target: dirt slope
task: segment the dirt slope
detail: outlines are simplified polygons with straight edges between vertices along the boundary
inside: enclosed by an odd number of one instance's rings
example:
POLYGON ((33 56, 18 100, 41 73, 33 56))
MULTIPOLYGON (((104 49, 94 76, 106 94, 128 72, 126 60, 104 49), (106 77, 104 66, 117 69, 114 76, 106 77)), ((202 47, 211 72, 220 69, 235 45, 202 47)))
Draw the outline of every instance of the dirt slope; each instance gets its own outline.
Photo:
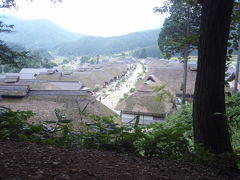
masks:
POLYGON ((165 180, 172 179, 190 179, 188 180, 200 179, 204 180, 209 179, 213 179, 217 180, 222 179, 240 179, 240 175, 229 173, 223 173, 217 170, 193 164, 174 161, 166 161, 154 159, 149 160, 149 159, 138 158, 111 152, 105 152, 85 150, 71 150, 45 145, 38 145, 30 143, 14 142, 6 142, 0 141, 0 179, 16 180, 39 179, 45 180, 50 179, 58 180, 79 179, 101 180, 102 179, 106 180, 121 179, 126 180, 131 179, 148 180, 161 179, 165 180))

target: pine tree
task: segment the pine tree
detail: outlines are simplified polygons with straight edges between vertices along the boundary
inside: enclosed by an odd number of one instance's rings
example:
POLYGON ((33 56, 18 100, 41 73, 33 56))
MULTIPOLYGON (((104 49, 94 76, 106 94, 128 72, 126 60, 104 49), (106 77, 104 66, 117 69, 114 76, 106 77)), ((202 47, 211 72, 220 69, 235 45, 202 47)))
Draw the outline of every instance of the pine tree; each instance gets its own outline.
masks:
POLYGON ((200 6, 193 0, 169 0, 164 2, 164 6, 160 8, 155 8, 155 12, 163 13, 168 12, 170 13, 170 17, 166 19, 160 32, 158 40, 158 43, 160 50, 165 58, 169 59, 176 54, 180 54, 184 61, 184 65, 183 88, 183 103, 185 103, 186 90, 187 82, 187 73, 188 57, 191 51, 192 51, 198 47, 199 34, 200 18, 200 6))

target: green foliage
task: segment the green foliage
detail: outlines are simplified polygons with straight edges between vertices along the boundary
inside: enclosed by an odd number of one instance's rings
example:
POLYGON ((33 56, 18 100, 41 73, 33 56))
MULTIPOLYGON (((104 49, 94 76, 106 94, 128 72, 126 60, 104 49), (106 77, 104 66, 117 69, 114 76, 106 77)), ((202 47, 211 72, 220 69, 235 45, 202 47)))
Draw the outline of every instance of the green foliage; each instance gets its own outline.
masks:
POLYGON ((144 75, 144 73, 138 73, 137 78, 139 80, 143 79, 144 75))
POLYGON ((135 88, 131 88, 129 92, 132 93, 135 91, 135 88))
POLYGON ((123 98, 126 99, 130 96, 126 93, 124 93, 123 98))
POLYGON ((22 65, 23 63, 22 64, 22 59, 26 58, 28 53, 28 52, 25 51, 21 52, 16 51, 8 47, 9 46, 4 43, 4 42, 0 40, 0 65, 8 65, 14 67, 18 67, 22 65))
MULTIPOLYGON (((114 116, 105 117, 84 113, 85 109, 80 112, 81 116, 92 120, 87 122, 80 122, 80 124, 85 130, 81 132, 78 132, 71 127, 71 120, 66 119, 65 115, 58 110, 54 111, 58 120, 56 121, 47 121, 39 125, 30 124, 27 122, 28 118, 32 117, 34 113, 27 111, 18 111, 14 112, 8 108, 0 107, 0 138, 6 140, 17 140, 51 144, 67 147, 76 147, 92 149, 108 150, 132 154, 139 156, 154 157, 165 159, 174 159, 190 161, 218 167, 224 169, 231 167, 229 159, 233 161, 234 155, 225 153, 226 154, 215 155, 206 150, 199 144, 193 144, 192 117, 192 110, 191 105, 185 105, 174 114, 170 116, 163 122, 149 125, 144 127, 139 125, 140 121, 140 116, 138 115, 135 117, 133 126, 122 126, 116 122, 114 116)), ((231 117, 230 124, 236 134, 239 126, 239 109, 234 108, 239 105, 240 93, 237 96, 228 98, 226 100, 228 108, 227 116, 231 117)))
POLYGON ((15 112, 8 108, 0 107, 0 138, 4 140, 27 141, 41 143, 52 144, 59 145, 67 147, 73 147, 76 142, 76 137, 71 128, 69 123, 72 122, 63 118, 65 117, 60 115, 58 110, 56 110, 56 116, 60 119, 57 121, 47 121, 42 124, 30 124, 27 120, 34 115, 31 111, 15 111, 15 112))
POLYGON ((93 88, 93 92, 97 92, 101 89, 100 86, 101 85, 96 85, 94 89, 93 88))
POLYGON ((45 50, 41 49, 40 49, 32 51, 28 51, 28 52, 22 47, 12 43, 8 43, 7 48, 2 48, 2 50, 0 46, 0 64, 3 64, 5 72, 18 72, 23 68, 51 68, 55 66, 57 65, 50 60, 54 58, 45 50), (1 55, 4 60, 1 61, 1 55))
POLYGON ((27 122, 27 118, 28 119, 33 116, 33 113, 29 111, 21 111, 14 112, 9 109, 4 107, 0 107, 0 135, 1 139, 9 140, 7 139, 15 140, 19 140, 29 132, 29 127, 27 122))
POLYGON ((187 48, 188 54, 198 46, 199 33, 200 21, 200 7, 195 1, 177 0, 166 0, 163 7, 159 8, 155 8, 155 12, 163 13, 168 12, 170 13, 170 17, 166 18, 164 22, 163 27, 160 32, 158 42, 159 47, 165 58, 170 59, 172 56, 180 53, 182 57, 187 48))
POLYGON ((91 61, 91 57, 89 56, 82 56, 80 60, 81 64, 90 63, 91 61))
POLYGON ((101 54, 104 55, 108 55, 116 53, 120 53, 139 48, 143 48, 151 46, 157 46, 156 40, 158 36, 158 30, 147 30, 149 31, 138 32, 120 36, 110 37, 104 38, 106 37, 86 36, 81 38, 76 41, 67 43, 59 44, 61 45, 57 46, 55 50, 58 55, 63 56, 74 56, 93 55, 97 55, 101 54))
MULTIPOLYGON (((146 50, 146 53, 148 57, 161 58, 161 53, 158 46, 149 46, 151 47, 147 47, 143 48, 146 50)), ((136 49, 138 50, 134 50, 132 53, 132 56, 138 58, 139 58, 142 51, 142 49, 136 49)))
POLYGON ((163 84, 159 86, 154 86, 152 87, 155 93, 156 91, 157 93, 157 94, 155 98, 155 100, 160 102, 167 101, 172 102, 170 103, 175 104, 175 98, 174 94, 173 94, 168 90, 166 88, 166 84, 163 84))
POLYGON ((240 152, 240 131, 239 133, 240 125, 240 93, 237 93, 237 94, 231 97, 226 97, 226 113, 229 121, 229 125, 231 133, 232 139, 232 143, 233 149, 239 152, 240 152))
POLYGON ((119 152, 125 152, 137 154, 136 153, 137 150, 133 143, 142 135, 142 131, 137 131, 138 127, 136 124, 134 128, 132 128, 124 127, 114 122, 114 118, 113 116, 107 117, 102 117, 95 115, 84 114, 94 120, 94 122, 85 124, 87 128, 87 133, 81 135, 82 142, 81 146, 85 148, 97 149, 112 150, 119 152))
POLYGON ((230 29, 230 31, 228 43, 228 60, 230 59, 234 51, 237 51, 239 47, 240 33, 240 2, 235 2, 232 14, 232 19, 230 29))

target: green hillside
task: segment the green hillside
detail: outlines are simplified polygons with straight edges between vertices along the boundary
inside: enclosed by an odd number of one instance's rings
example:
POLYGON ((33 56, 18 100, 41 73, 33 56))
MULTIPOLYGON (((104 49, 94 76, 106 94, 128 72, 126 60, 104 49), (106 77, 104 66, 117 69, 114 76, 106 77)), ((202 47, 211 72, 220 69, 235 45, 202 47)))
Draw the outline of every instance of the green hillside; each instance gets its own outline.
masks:
POLYGON ((95 55, 99 54, 104 55, 110 55, 115 53, 119 53, 148 47, 153 46, 157 46, 157 41, 159 33, 159 30, 151 30, 139 32, 136 32, 124 35, 111 37, 85 36, 79 33, 71 32, 54 23, 50 21, 45 19, 29 20, 23 20, 9 15, 5 15, 4 14, 5 18, 1 17, 0 18, 5 24, 14 24, 14 28, 12 33, 1 33, 1 40, 11 43, 18 44, 24 47, 28 50, 41 49, 45 49, 52 52, 55 56, 72 56, 95 55))
POLYGON ((14 28, 12 33, 1 33, 1 40, 13 43, 21 44, 22 45, 27 49, 39 49, 43 48, 48 50, 56 46, 61 43, 76 40, 82 37, 84 35, 77 33, 71 32, 54 23, 50 21, 45 19, 29 20, 23 20, 9 15, 5 15, 0 19, 6 24, 13 24, 14 28))
POLYGON ((157 40, 159 32, 159 30, 147 30, 149 31, 136 32, 125 35, 112 37, 105 37, 87 36, 83 37, 75 42, 63 43, 56 47, 55 52, 57 55, 66 56, 70 56, 91 55, 95 55, 99 54, 106 55, 127 51, 139 48, 147 47, 152 46, 157 46, 157 40))

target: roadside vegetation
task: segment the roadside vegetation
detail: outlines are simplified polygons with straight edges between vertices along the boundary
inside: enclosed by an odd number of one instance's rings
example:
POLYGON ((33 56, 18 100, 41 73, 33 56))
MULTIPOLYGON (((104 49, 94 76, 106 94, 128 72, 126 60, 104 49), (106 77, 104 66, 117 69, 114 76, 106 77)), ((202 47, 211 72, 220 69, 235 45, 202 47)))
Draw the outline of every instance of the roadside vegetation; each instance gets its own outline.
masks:
MULTIPOLYGON (((150 157, 154 157, 162 159, 175 160, 183 160, 213 166, 224 169, 230 167, 228 160, 232 155, 226 153, 215 155, 206 150, 199 144, 193 144, 192 113, 191 103, 184 106, 175 113, 167 118, 164 122, 143 126, 139 125, 139 116, 136 116, 134 125, 127 127, 114 122, 114 116, 102 117, 81 112, 81 115, 93 119, 91 123, 82 122, 80 119, 79 123, 82 127, 83 131, 74 130, 71 125, 71 120, 66 119, 64 115, 60 111, 55 111, 58 121, 47 121, 37 124, 29 124, 27 120, 35 114, 30 111, 16 111, 3 107, 0 108, 0 138, 3 140, 26 141, 61 146, 69 148, 76 148, 106 150, 115 151, 121 153, 126 153, 138 156, 150 157)), ((240 162, 240 146, 239 141, 240 135, 239 131, 240 123, 240 92, 237 95, 226 98, 228 120, 230 125, 233 149, 234 149, 234 155, 239 165, 240 162)))

